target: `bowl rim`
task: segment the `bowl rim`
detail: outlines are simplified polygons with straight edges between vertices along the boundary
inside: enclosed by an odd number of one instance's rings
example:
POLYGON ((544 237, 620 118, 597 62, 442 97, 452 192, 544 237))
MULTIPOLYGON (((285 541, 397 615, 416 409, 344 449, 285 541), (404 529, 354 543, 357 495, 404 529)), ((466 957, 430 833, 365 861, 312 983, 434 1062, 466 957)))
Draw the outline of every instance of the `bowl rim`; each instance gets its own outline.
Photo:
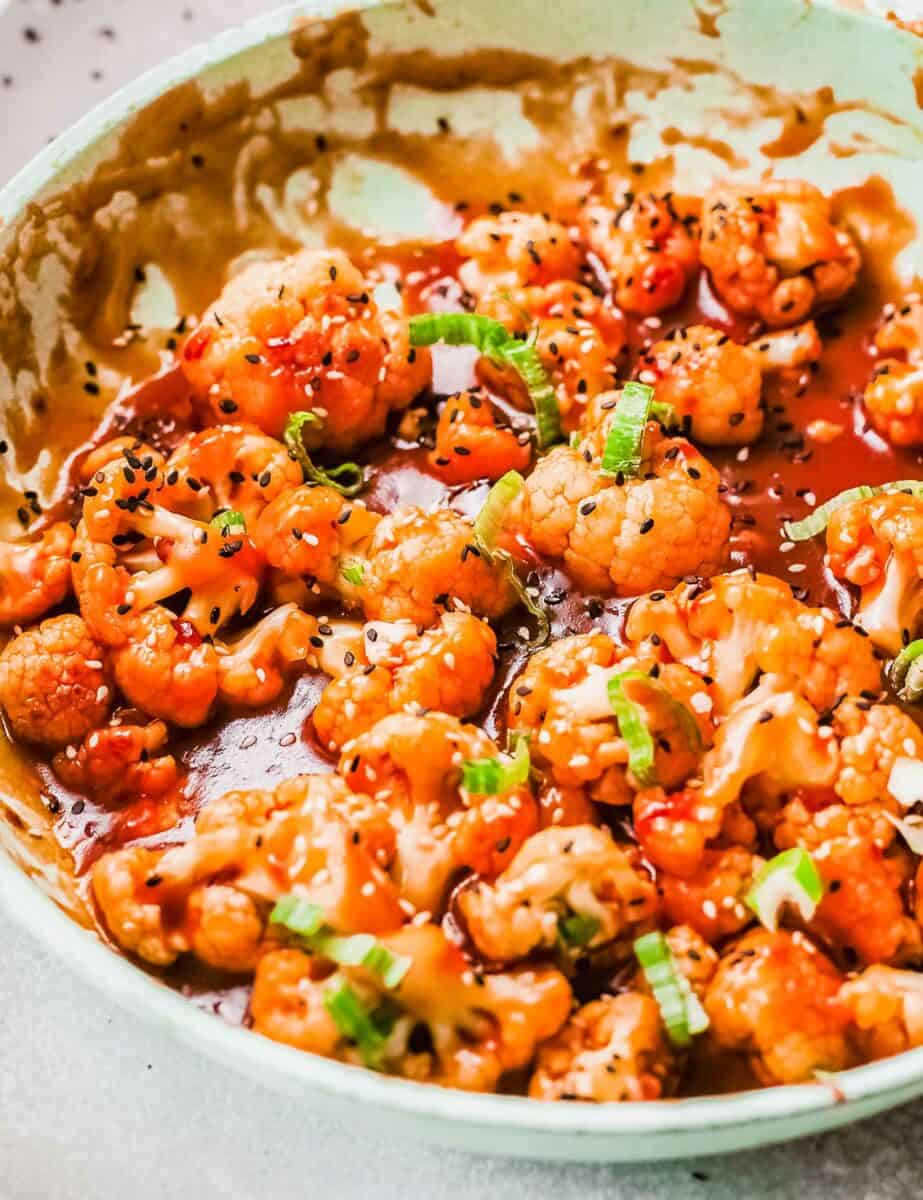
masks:
MULTIPOLYGON (((519 1096, 469 1092, 389 1077, 282 1045, 209 1014, 149 974, 69 916, 0 847, 0 908, 81 976, 120 1005, 160 1025, 184 1043, 235 1069, 267 1082, 270 1075, 282 1086, 319 1092, 338 1102, 352 1101, 405 1116, 483 1128, 487 1126, 527 1133, 575 1137, 652 1135, 665 1136, 724 1130, 761 1122, 799 1119, 896 1093, 895 1104, 923 1088, 923 1047, 838 1073, 832 1081, 784 1085, 718 1095, 617 1104, 548 1104, 519 1096)), ((295 19, 325 19, 350 11, 402 6, 405 0, 302 0, 254 18, 159 64, 103 101, 36 155, 0 191, 0 235, 67 169, 78 165, 83 155, 137 111, 167 90, 233 57, 288 34, 295 19)), ((869 13, 839 10, 844 16, 868 20, 869 13)), ((813 0, 823 7, 838 9, 837 0, 813 0)))

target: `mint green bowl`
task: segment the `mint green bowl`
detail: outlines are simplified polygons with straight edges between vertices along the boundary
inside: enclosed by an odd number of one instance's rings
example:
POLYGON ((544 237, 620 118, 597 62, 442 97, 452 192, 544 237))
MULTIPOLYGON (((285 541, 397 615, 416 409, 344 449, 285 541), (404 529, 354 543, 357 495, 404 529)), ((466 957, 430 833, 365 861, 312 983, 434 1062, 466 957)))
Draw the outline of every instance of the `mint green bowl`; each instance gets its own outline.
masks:
MULTIPOLYGON (((769 167, 835 188, 857 185, 870 175, 881 175, 910 213, 923 202, 923 121, 914 84, 923 77, 923 41, 893 23, 817 0, 701 0, 697 7, 687 0, 575 0, 551 6, 544 0, 410 0, 362 7, 369 59, 336 71, 324 112, 289 106, 286 119, 338 124, 367 121, 353 70, 367 82, 395 53, 441 55, 491 47, 556 60, 584 59, 590 76, 611 55, 649 73, 680 70, 683 84, 633 88, 630 80, 618 101, 632 120, 635 157, 648 158, 663 150, 663 129, 678 125, 694 142, 673 147, 678 183, 697 188, 730 171, 753 178, 769 167), (808 104, 821 84, 833 89, 836 113, 797 159, 767 159, 761 149, 778 133, 779 117, 766 110, 767 87, 808 104)), ((562 1160, 635 1161, 734 1151, 828 1129, 892 1107, 923 1093, 923 1049, 843 1073, 830 1083, 752 1091, 727 1096, 618 1105, 543 1104, 512 1096, 473 1095, 395 1080, 288 1049, 208 1016, 110 950, 91 929, 66 873, 55 865, 35 781, 7 747, 0 768, 0 899, 6 911, 112 999, 225 1065, 278 1089, 308 1110, 340 1111, 395 1132, 481 1152, 562 1160)), ((208 99, 244 78, 256 98, 293 73, 292 22, 331 18, 353 6, 318 0, 260 18, 158 68, 106 102, 56 141, 0 192, 0 315, 12 296, 31 314, 28 372, 0 335, 0 415, 15 430, 24 395, 49 383, 58 339, 76 356, 80 347, 58 304, 76 269, 74 256, 34 248, 28 232, 55 210, 55 195, 83 180, 115 153, 124 123, 177 84, 196 79, 208 99)), ((406 88, 399 120, 432 124, 434 110, 482 133, 494 126, 499 153, 516 153, 533 135, 512 85, 489 88, 476 102, 443 84, 436 90, 406 88)), ((342 206, 354 218, 364 202, 394 238, 401 236, 399 211, 428 208, 416 185, 377 164, 343 184, 342 206)), ((57 463, 40 458, 12 467, 43 495, 49 494, 57 463)), ((920 246, 910 240, 897 264, 908 282, 917 274, 920 246)), ((343 53, 316 38, 302 56, 343 53)), ((274 220, 290 220, 296 206, 279 208, 274 220)))

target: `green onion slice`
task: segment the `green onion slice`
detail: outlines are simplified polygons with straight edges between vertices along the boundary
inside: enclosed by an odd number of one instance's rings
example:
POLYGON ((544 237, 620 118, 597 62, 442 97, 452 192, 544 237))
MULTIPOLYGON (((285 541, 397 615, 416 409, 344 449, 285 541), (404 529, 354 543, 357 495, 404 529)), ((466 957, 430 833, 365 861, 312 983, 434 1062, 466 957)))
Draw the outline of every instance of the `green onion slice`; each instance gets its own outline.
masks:
POLYGON ((536 416, 537 438, 539 448, 544 450, 562 439, 559 405, 554 387, 540 359, 534 336, 527 341, 515 340, 504 349, 503 358, 519 375, 526 387, 536 416))
POLYGON ((675 699, 664 686, 647 674, 638 670, 628 670, 610 678, 607 686, 609 701, 618 726, 620 735, 628 747, 629 769, 642 787, 653 786, 657 781, 655 766, 655 742, 647 726, 643 707, 628 697, 624 688, 625 682, 640 682, 656 693, 659 698, 667 702, 691 748, 696 751, 702 746, 701 732, 695 719, 686 706, 675 699))
POLYGON ((796 542, 808 540, 825 531, 832 515, 837 509, 856 500, 867 499, 884 493, 903 492, 917 496, 923 496, 923 480, 899 480, 877 486, 861 485, 844 490, 822 504, 801 520, 794 522, 784 522, 783 527, 784 536, 789 540, 796 542))
POLYGON ((288 894, 281 897, 276 903, 270 915, 270 923, 281 925, 289 931, 303 938, 308 938, 319 932, 324 924, 324 915, 322 907, 295 894, 288 894))
POLYGON ((539 447, 545 449, 561 439, 560 413, 555 390, 538 354, 534 334, 525 340, 515 337, 501 323, 480 314, 470 313, 439 313, 413 316, 410 320, 410 341, 412 346, 430 346, 440 342, 450 345, 471 345, 497 365, 510 367, 519 375, 527 390, 535 412, 539 447))
POLYGON ((528 781, 531 768, 529 748, 527 738, 518 737, 511 756, 467 760, 462 763, 462 786, 468 792, 475 795, 499 795, 528 781))
POLYGON ((562 916, 558 921, 558 931, 562 940, 568 948, 582 948, 588 945, 598 931, 601 923, 598 918, 589 914, 574 912, 567 916, 562 916))
POLYGON ((323 912, 319 906, 300 897, 290 894, 280 898, 270 916, 270 922, 282 926, 302 940, 309 951, 344 966, 362 967, 379 977, 387 988, 396 988, 412 966, 410 958, 396 955, 377 938, 369 934, 339 935, 326 925, 323 912))
POLYGON ((709 1024, 709 1019, 688 981, 675 961, 663 932, 656 931, 636 939, 634 951, 660 1010, 662 1019, 671 1042, 677 1046, 688 1046, 693 1036, 705 1031, 709 1024))
POLYGON ((650 418, 655 420, 659 423, 666 429, 680 428, 681 422, 674 406, 666 402, 657 401, 655 398, 651 403, 650 414, 650 418))
POLYGON ((612 421, 606 440, 600 468, 604 473, 632 477, 638 474, 642 465, 644 433, 651 413, 654 391, 651 386, 633 381, 626 383, 614 410, 612 421))
POLYGON ((923 639, 918 639, 909 643, 891 663, 888 673, 890 681, 896 692, 899 699, 907 703, 917 703, 923 696, 923 639))
POLYGON ((521 603, 535 620, 537 625, 536 635, 531 644, 541 645, 548 641, 550 634, 550 622, 545 608, 536 602, 518 575, 515 562, 509 552, 497 546, 497 539, 509 507, 519 494, 524 484, 522 476, 517 471, 509 471, 492 486, 484 503, 473 524, 473 537, 476 547, 486 558, 505 567, 508 579, 521 603))
POLYGON ((355 497, 365 484, 365 475, 360 465, 349 462, 327 469, 322 468, 314 463, 304 444, 302 431, 306 425, 323 426, 323 421, 316 413, 309 411, 297 411, 290 414, 283 435, 284 442, 291 456, 301 465, 305 479, 329 487, 347 497, 355 497))
POLYGON ((246 520, 242 513, 237 510, 226 509, 213 516, 210 522, 211 526, 219 530, 223 536, 234 536, 246 533, 246 520))
POLYGON ((395 1015, 387 1006, 370 1010, 350 985, 339 976, 334 976, 324 993, 324 1005, 343 1037, 355 1043, 366 1066, 375 1069, 380 1068, 382 1056, 387 1040, 394 1028, 395 1015))
POLYGON ((778 927, 780 909, 787 904, 795 907, 804 921, 811 920, 824 894, 823 880, 811 857, 804 849, 795 847, 776 855, 758 873, 745 899, 748 905, 766 929, 774 932, 778 927))
POLYGON ((364 582, 365 573, 363 564, 357 561, 352 561, 343 564, 340 569, 340 574, 346 581, 355 586, 361 586, 364 582))

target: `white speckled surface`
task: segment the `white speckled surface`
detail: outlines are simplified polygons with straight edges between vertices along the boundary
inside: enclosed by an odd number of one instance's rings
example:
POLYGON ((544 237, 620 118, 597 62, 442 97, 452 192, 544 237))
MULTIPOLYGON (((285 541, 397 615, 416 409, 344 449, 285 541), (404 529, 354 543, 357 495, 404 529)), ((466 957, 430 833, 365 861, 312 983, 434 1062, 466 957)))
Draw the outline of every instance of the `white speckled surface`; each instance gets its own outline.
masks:
MULTIPOLYGON (((919 1191, 915 1149, 923 1105, 916 1105, 834 1135, 734 1158, 645 1168, 551 1168, 539 1164, 494 1162, 364 1136, 360 1125, 345 1127, 292 1118, 276 1095, 258 1091, 206 1060, 194 1057, 128 1014, 110 1008, 101 996, 67 972, 24 934, 0 917, 0 944, 4 949, 0 994, 0 1200, 189 1200, 269 1200, 417 1196, 433 1200, 484 1200, 514 1194, 522 1200, 573 1200, 707 1197, 711 1200, 798 1196, 800 1200, 903 1200, 919 1191)), ((33 0, 0 0, 0 178, 5 180, 54 134, 123 83, 173 53, 269 6, 255 0, 33 0)), ((901 15, 923 17, 923 1, 904 1, 901 15)))

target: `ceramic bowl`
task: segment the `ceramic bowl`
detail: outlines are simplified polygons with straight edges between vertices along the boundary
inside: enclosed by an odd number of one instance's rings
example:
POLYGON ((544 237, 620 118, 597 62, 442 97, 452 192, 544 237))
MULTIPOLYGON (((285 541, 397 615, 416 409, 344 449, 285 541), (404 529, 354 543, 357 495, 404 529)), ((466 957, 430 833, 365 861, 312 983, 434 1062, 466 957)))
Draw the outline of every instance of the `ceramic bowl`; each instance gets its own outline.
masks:
MULTIPOLYGON (((312 199, 322 185, 345 227, 374 224, 384 237, 445 236, 444 211, 413 173, 414 152, 426 158, 433 137, 488 140, 498 161, 543 152, 536 116, 550 87, 566 75, 575 140, 588 120, 624 124, 630 156, 641 162, 667 156, 678 187, 700 188, 719 175, 752 178, 766 170, 809 178, 828 189, 854 187, 874 175, 910 213, 923 202, 923 41, 900 23, 817 0, 573 0, 559 5, 533 0, 407 0, 350 11, 334 0, 317 0, 265 16, 159 68, 107 101, 32 161, 0 194, 0 427, 17 451, 7 459, 8 483, 49 497, 60 460, 45 444, 50 423, 80 432, 61 380, 70 361, 80 361, 88 321, 98 333, 140 305, 147 323, 167 322, 176 305, 167 280, 132 295, 117 250, 139 214, 151 213, 169 229, 176 255, 194 255, 221 235, 246 255, 267 241, 290 245, 319 238, 312 199), (217 229, 203 228, 189 199, 201 148, 227 157, 227 220, 217 229), (320 178, 308 149, 320 133, 354 147, 320 178), (87 277, 108 270, 104 304, 76 318, 87 277), (279 177, 272 148, 302 148, 306 166, 279 177), (810 128, 791 137, 795 110, 810 128), (389 149, 402 146, 400 171, 389 162, 389 149)), ((390 1079, 279 1046, 207 1015, 112 951, 95 932, 55 840, 38 778, 8 745, 0 752, 0 903, 110 998, 224 1064, 277 1088, 303 1109, 341 1110, 394 1131, 476 1151, 553 1159, 628 1161, 717 1153, 764 1144, 844 1124, 923 1093, 923 1049, 840 1074, 835 1081, 702 1098, 605 1106, 542 1104, 511 1096, 472 1095, 390 1079)), ((896 267, 908 281, 917 273, 921 245, 910 232, 896 267)))

